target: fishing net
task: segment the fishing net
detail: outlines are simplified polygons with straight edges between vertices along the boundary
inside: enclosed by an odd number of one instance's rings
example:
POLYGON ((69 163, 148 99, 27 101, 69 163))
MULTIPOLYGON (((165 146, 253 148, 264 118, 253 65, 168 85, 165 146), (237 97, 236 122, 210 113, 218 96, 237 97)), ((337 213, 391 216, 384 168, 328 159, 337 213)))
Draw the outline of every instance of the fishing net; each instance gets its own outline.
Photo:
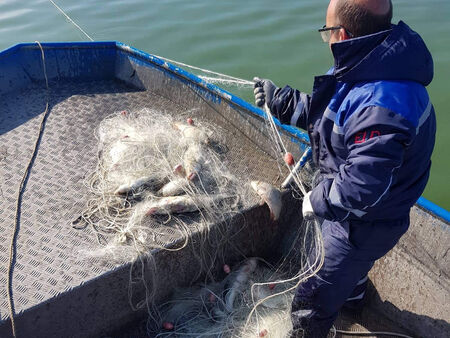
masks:
POLYGON ((256 337, 265 330, 272 332, 276 327, 281 326, 276 330, 288 331, 290 327, 289 322, 284 319, 289 319, 290 299, 292 295, 288 292, 282 292, 293 283, 274 284, 253 284, 257 282, 282 278, 282 274, 274 272, 273 268, 266 267, 264 262, 259 262, 254 259, 249 259, 238 266, 220 282, 186 289, 177 290, 172 300, 162 306, 164 321, 162 325, 166 330, 157 334, 156 337, 194 336, 199 337, 256 337), (268 298, 258 309, 257 315, 246 327, 245 323, 253 302, 268 298))
POLYGON ((148 329, 149 336, 162 337, 262 337, 282 338, 288 337, 292 327, 290 315, 291 303, 298 286, 312 276, 316 274, 322 263, 323 256, 319 226, 316 220, 303 221, 303 227, 298 229, 296 238, 291 242, 291 246, 285 257, 273 265, 260 258, 250 258, 236 265, 222 280, 208 284, 199 284, 192 287, 176 290, 171 300, 160 307, 160 320, 156 327, 154 322, 149 322, 148 329))
MULTIPOLYGON (((228 275, 218 282, 214 280, 208 284, 203 283, 192 287, 176 291, 171 300, 160 309, 160 322, 149 322, 148 329, 149 336, 165 337, 287 337, 292 328, 290 313, 292 299, 298 286, 316 274, 323 264, 324 255, 319 219, 310 219, 294 225, 291 229, 291 237, 287 237, 289 250, 282 254, 283 259, 272 265, 264 263, 262 259, 251 258, 243 262, 228 275)), ((308 163, 304 170, 297 172, 287 165, 292 177, 293 194, 300 199, 320 178, 308 163)), ((267 113, 266 126, 267 134, 271 136, 273 151, 279 158, 288 152, 272 117, 267 113)))
POLYGON ((147 108, 133 112, 117 112, 103 120, 98 129, 98 166, 86 181, 91 193, 85 210, 75 224, 89 225, 94 229, 99 241, 104 247, 100 254, 105 253, 122 256, 125 252, 133 259, 154 249, 179 249, 185 246, 190 234, 194 231, 207 231, 209 225, 224 222, 243 208, 251 205, 256 198, 249 185, 243 183, 227 169, 226 162, 222 155, 225 151, 220 137, 221 133, 217 126, 212 127, 205 122, 188 120, 175 121, 171 116, 147 108), (186 241, 175 248, 170 245, 181 237, 186 241), (135 250, 121 250, 128 246, 132 246, 135 250))
MULTIPOLYGON (((251 186, 250 180, 235 175, 228 167, 226 141, 222 135, 227 134, 218 127, 200 119, 192 120, 187 113, 177 117, 151 109, 116 112, 104 119, 97 130, 98 148, 98 165, 85 182, 91 192, 85 210, 74 223, 75 227, 88 226, 93 229, 101 246, 98 250, 89 254, 120 262, 126 260, 133 263, 130 273, 129 299, 133 309, 146 307, 149 314, 147 329, 150 336, 243 337, 259 335, 282 338, 290 328, 290 304, 294 291, 299 284, 314 275, 321 266, 323 255, 318 221, 305 221, 294 228, 282 261, 263 263, 261 259, 250 259, 234 267, 229 275, 219 276, 213 272, 213 267, 223 261, 231 235, 228 223, 231 218, 257 202, 259 198, 251 186), (198 260, 198 272, 193 281, 204 275, 202 282, 193 287, 175 292, 173 300, 158 309, 153 302, 156 282, 147 278, 156 274, 152 250, 180 250, 188 246, 193 233, 200 236, 194 252, 198 260), (204 249, 213 225, 218 227, 223 240, 211 250, 204 249), (139 283, 145 287, 145 298, 133 301, 133 286, 139 283), (249 262, 253 262, 254 267, 249 268, 249 262)), ((267 120, 263 125, 272 141, 271 150, 281 173, 284 164, 282 153, 287 151, 272 118, 267 120)), ((312 185, 312 168, 295 172, 288 166, 293 177, 294 196, 299 199, 307 187, 312 185)))

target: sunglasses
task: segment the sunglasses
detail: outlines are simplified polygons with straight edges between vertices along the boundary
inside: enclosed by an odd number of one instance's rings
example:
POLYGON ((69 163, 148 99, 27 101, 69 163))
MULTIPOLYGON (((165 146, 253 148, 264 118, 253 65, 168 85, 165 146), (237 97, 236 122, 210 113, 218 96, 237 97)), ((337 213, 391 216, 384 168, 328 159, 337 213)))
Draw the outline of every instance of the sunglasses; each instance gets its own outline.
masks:
POLYGON ((317 31, 320 33, 322 38, 325 43, 328 43, 330 40, 332 31, 337 30, 344 29, 347 34, 348 34, 350 38, 353 38, 353 34, 349 32, 346 28, 342 26, 326 27, 326 25, 325 25, 320 29, 317 31))

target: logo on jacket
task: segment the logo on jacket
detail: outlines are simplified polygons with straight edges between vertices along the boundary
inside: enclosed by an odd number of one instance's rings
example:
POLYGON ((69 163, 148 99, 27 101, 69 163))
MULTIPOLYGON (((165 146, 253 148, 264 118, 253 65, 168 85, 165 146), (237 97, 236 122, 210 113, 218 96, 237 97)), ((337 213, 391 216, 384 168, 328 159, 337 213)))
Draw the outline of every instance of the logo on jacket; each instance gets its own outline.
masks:
POLYGON ((376 130, 374 130, 370 131, 370 133, 367 131, 359 132, 355 135, 355 139, 354 143, 357 144, 362 143, 368 140, 381 135, 380 131, 376 130))

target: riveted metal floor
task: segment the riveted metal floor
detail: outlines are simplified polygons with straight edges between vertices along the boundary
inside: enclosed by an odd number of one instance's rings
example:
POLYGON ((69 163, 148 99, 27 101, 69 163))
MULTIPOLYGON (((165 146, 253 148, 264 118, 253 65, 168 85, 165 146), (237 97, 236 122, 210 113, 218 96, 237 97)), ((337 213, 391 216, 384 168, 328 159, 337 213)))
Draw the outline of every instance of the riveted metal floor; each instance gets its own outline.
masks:
MULTIPOLYGON (((89 311, 84 308, 76 308, 90 303, 84 302, 83 297, 96 297, 99 286, 83 289, 82 284, 104 278, 104 287, 108 288, 108 273, 122 269, 121 286, 126 297, 127 262, 109 263, 94 257, 86 258, 85 253, 98 249, 98 243, 90 231, 73 230, 71 222, 79 216, 84 207, 88 192, 84 182, 86 175, 94 170, 97 159, 97 141, 94 133, 100 122, 107 115, 124 110, 132 110, 146 107, 175 115, 186 113, 198 118, 210 117, 209 123, 216 123, 228 149, 226 159, 228 166, 236 175, 245 175, 245 179, 256 178, 275 183, 282 178, 276 162, 268 154, 264 147, 264 140, 257 142, 255 124, 245 125, 245 120, 240 121, 240 130, 227 126, 227 116, 201 100, 202 107, 183 107, 160 94, 132 88, 116 80, 89 82, 68 82, 51 85, 49 104, 50 111, 36 158, 22 199, 12 290, 19 334, 22 326, 28 327, 32 319, 41 327, 46 325, 42 306, 47 305, 49 318, 57 313, 57 308, 71 307, 73 326, 78 326, 77 335, 91 334, 96 331, 81 327, 89 311), (68 300, 78 296, 78 303, 73 304, 68 300), (246 128, 252 130, 248 135, 242 132, 246 128)), ((7 298, 7 269, 9 257, 9 245, 13 230, 14 218, 19 184, 34 147, 46 102, 46 91, 40 83, 16 92, 3 96, 0 111, 0 171, 1 175, 0 196, 0 333, 9 334, 9 316, 7 298)), ((260 125, 260 135, 264 134, 260 125)), ((95 302, 103 302, 99 297, 95 302)), ((68 325, 64 320, 60 325, 68 325)), ((105 301, 105 306, 112 306, 105 301)))

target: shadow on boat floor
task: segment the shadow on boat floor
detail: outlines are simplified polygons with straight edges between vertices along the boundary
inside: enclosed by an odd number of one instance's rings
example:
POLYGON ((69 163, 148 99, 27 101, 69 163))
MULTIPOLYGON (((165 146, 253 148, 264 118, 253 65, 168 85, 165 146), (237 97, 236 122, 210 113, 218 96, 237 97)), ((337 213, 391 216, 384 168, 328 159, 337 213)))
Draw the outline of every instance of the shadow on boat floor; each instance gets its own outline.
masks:
MULTIPOLYGON (((343 310, 340 312, 335 324, 336 329, 344 331, 354 332, 352 335, 336 332, 336 337, 358 337, 357 332, 362 332, 366 333, 373 332, 388 332, 397 333, 414 337, 418 336, 388 318, 382 313, 377 310, 373 309, 373 305, 379 302, 380 298, 376 290, 370 282, 368 292, 370 300, 366 307, 359 313, 343 310)), ((147 335, 146 326, 146 318, 138 318, 133 322, 126 325, 116 331, 106 334, 101 338, 136 338, 153 337, 147 335)), ((390 303, 386 301, 383 306, 389 307, 391 311, 402 311, 390 303)), ((414 317, 425 317, 408 311, 403 310, 404 315, 407 311, 409 316, 414 317)), ((382 335, 384 337, 391 337, 388 335, 382 335)), ((331 331, 329 337, 333 336, 331 331)), ((381 335, 372 335, 377 337, 381 335)), ((420 318, 415 319, 420 321, 420 318)), ((392 337, 396 337, 394 334, 392 337)))

